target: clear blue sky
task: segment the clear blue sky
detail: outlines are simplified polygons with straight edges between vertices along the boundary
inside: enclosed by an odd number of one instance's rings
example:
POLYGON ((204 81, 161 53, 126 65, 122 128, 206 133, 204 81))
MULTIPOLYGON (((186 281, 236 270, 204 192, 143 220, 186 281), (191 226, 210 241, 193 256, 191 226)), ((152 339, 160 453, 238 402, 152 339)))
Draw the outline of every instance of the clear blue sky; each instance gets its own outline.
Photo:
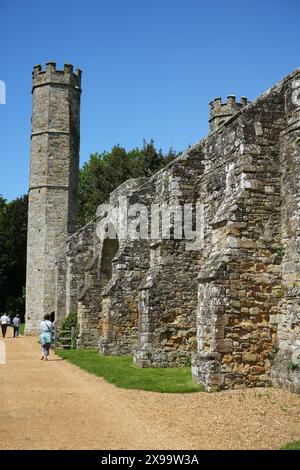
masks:
POLYGON ((205 135, 208 129, 208 102, 219 95, 225 98, 229 94, 243 95, 253 99, 300 65, 300 51, 299 28, 300 0, 84 0, 0 0, 0 79, 7 83, 7 104, 0 107, 0 193, 9 200, 28 192, 31 101, 31 75, 33 64, 54 60, 61 68, 66 61, 83 70, 83 84, 81 126, 81 164, 86 161, 91 153, 108 150, 117 143, 128 149, 142 144, 142 138, 154 139, 157 146, 167 150, 171 146, 176 150, 182 150, 205 135))

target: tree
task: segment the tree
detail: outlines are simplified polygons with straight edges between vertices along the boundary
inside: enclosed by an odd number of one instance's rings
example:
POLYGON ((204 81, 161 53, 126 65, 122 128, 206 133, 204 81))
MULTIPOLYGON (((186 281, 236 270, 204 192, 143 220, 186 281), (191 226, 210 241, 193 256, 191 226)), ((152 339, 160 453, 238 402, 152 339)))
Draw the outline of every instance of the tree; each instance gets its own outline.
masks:
POLYGON ((25 290, 26 268, 27 221, 28 207, 28 197, 24 196, 6 204, 4 199, 0 197, 0 311, 6 311, 12 314, 19 313, 23 318, 25 309, 25 290))
POLYGON ((0 194, 0 220, 1 218, 2 217, 5 210, 6 205, 6 201, 0 194))
POLYGON ((123 148, 118 145, 112 148, 111 152, 104 152, 100 154, 92 154, 89 161, 85 163, 80 173, 79 208, 78 224, 81 226, 88 222, 95 214, 98 205, 107 201, 111 192, 129 178, 150 177, 157 171, 174 159, 178 155, 171 149, 165 156, 162 151, 155 148, 153 140, 149 142, 144 141, 142 149, 136 148, 128 152, 123 148))

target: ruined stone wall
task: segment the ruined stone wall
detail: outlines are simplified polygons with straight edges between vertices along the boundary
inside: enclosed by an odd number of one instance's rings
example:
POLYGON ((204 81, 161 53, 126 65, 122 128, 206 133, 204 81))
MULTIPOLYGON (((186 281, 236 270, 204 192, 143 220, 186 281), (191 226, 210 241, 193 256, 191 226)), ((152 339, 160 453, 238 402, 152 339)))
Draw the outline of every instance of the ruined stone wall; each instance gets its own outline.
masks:
POLYGON ((93 220, 80 230, 66 240, 68 241, 60 248, 60 255, 56 264, 56 305, 57 319, 59 323, 69 314, 78 311, 78 299, 85 287, 86 271, 95 250, 95 221, 93 220))
POLYGON ((80 328, 79 342, 78 343, 81 348, 86 347, 97 347, 98 343, 97 314, 99 307, 97 301, 102 291, 98 289, 99 283, 97 274, 99 243, 96 232, 97 222, 96 217, 68 240, 66 256, 66 287, 65 291, 66 301, 66 314, 77 311, 80 328), (93 293, 95 289, 97 293, 97 299, 95 299, 93 293))
MULTIPOLYGON (((142 178, 125 182, 111 194, 109 207, 105 204, 99 207, 94 223, 90 228, 90 232, 93 236, 94 244, 89 253, 84 249, 84 261, 74 257, 78 245, 76 239, 69 251, 69 257, 74 259, 74 270, 80 271, 84 267, 85 274, 83 290, 79 294, 75 284, 68 289, 77 296, 80 331, 79 344, 81 348, 96 347, 104 354, 132 354, 137 342, 138 316, 137 305, 138 289, 144 274, 149 265, 149 243, 120 237, 117 217, 119 209, 119 197, 128 198, 128 203, 133 205, 137 197, 136 190, 146 180, 142 178), (115 237, 108 238, 106 232, 108 228, 115 233, 115 237)), ((147 203, 148 193, 146 190, 145 198, 142 191, 137 200, 147 203)), ((83 229, 83 240, 86 235, 83 229)))
POLYGON ((66 283, 66 296, 60 298, 60 304, 66 311, 77 304, 80 324, 80 347, 98 347, 102 354, 134 354, 134 362, 143 367, 170 367, 188 364, 192 356, 192 373, 195 381, 204 384, 207 390, 215 390, 270 385, 274 383, 299 392, 300 382, 298 360, 300 324, 299 201, 300 72, 296 71, 250 104, 244 99, 240 104, 231 101, 212 116, 214 120, 211 133, 147 181, 129 180, 111 194, 109 209, 101 205, 94 221, 69 240, 67 254, 58 265, 58 285, 66 283), (187 240, 176 237, 174 222, 177 216, 171 218, 169 228, 172 236, 153 238, 150 234, 146 241, 134 237, 136 213, 143 210, 139 204, 150 210, 152 204, 182 207, 187 204, 201 207, 203 212, 200 229, 193 218, 192 227, 200 244, 191 246, 187 240), (121 237, 116 215, 120 207, 120 197, 125 197, 131 210, 128 220, 132 230, 125 239, 121 237), (104 234, 109 227, 116 231, 117 237, 109 241, 104 234))
POLYGON ((81 85, 81 74, 79 70, 74 74, 72 65, 65 65, 64 71, 57 71, 54 63, 48 63, 44 72, 40 66, 35 66, 33 74, 33 101, 31 147, 31 155, 28 226, 26 306, 26 334, 34 333, 39 331, 40 322, 46 314, 50 314, 56 310, 56 264, 59 254, 61 245, 65 242, 68 235, 75 229, 76 207, 76 198, 79 168, 79 116, 81 85))
POLYGON ((199 274, 198 337, 198 351, 193 360, 193 375, 195 380, 204 384, 208 390, 269 385, 271 381, 270 373, 271 359, 276 340, 276 326, 269 319, 278 312, 278 294, 281 288, 280 178, 281 174, 279 137, 285 126, 285 114, 284 83, 272 89, 242 111, 204 141, 209 166, 199 182, 206 198, 207 230, 205 237, 204 262, 199 274))
POLYGON ((117 255, 113 265, 113 276, 102 292, 102 310, 99 322, 99 330, 100 340, 99 342, 100 352, 107 355, 117 355, 132 354, 137 345, 138 335, 138 289, 144 274, 149 265, 149 250, 146 243, 132 242, 125 247, 117 255))
POLYGON ((95 234, 96 223, 94 219, 78 232, 68 239, 66 257, 67 266, 66 271, 66 314, 77 311, 78 298, 85 286, 86 271, 91 259, 94 255, 97 245, 96 232, 95 234))
MULTIPOLYGON (((124 197, 128 206, 127 236, 123 239, 121 234, 120 219, 116 222, 111 214, 102 224, 102 227, 110 223, 114 226, 119 246, 112 263, 111 277, 106 284, 102 292, 102 309, 99 321, 99 350, 104 354, 114 354, 119 355, 132 354, 137 345, 138 333, 138 290, 143 277, 149 266, 149 245, 148 240, 135 239, 133 232, 134 226, 134 221, 142 203, 146 208, 151 203, 151 184, 147 185, 147 179, 142 178, 128 180, 113 192, 110 197, 110 203, 118 211, 124 197)), ((103 245, 102 254, 102 259, 105 259, 105 241, 103 245)), ((100 272, 100 278, 105 268, 103 263, 100 272)))
POLYGON ((57 325, 61 324, 67 314, 66 305, 66 274, 67 266, 65 254, 65 246, 62 246, 60 256, 56 263, 56 268, 55 291, 55 305, 56 319, 57 325))
POLYGON ((168 233, 164 233, 165 239, 151 240, 150 247, 150 267, 144 278, 140 287, 139 304, 139 343, 134 359, 137 364, 143 367, 156 367, 179 366, 190 363, 191 352, 195 346, 196 326, 197 282, 197 275, 199 268, 199 249, 194 247, 191 251, 187 249, 187 240, 183 240, 184 234, 177 236, 174 230, 174 222, 179 214, 182 219, 182 229, 184 218, 183 204, 190 204, 195 210, 196 195, 195 188, 196 178, 203 170, 201 155, 194 148, 189 150, 152 178, 151 182, 154 188, 152 194, 152 204, 158 204, 162 209, 164 204, 171 208, 181 208, 170 220, 170 226, 171 240, 168 233))
POLYGON ((271 322, 277 326, 277 339, 273 354, 272 378, 275 384, 295 392, 300 393, 300 267, 300 195, 299 191, 300 157, 300 71, 290 77, 285 86, 284 93, 287 125, 280 137, 280 158, 282 179, 281 180, 281 197, 282 201, 281 212, 281 228, 282 236, 279 250, 282 257, 282 283, 278 291, 279 309, 271 318, 271 322))

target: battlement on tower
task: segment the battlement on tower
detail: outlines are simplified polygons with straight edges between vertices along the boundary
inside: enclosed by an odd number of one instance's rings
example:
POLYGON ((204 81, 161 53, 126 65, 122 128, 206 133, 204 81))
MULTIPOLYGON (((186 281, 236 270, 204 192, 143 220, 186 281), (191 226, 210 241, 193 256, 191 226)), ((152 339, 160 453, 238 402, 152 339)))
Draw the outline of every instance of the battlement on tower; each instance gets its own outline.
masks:
POLYGON ((214 130, 218 128, 248 104, 250 103, 246 97, 241 97, 240 103, 236 101, 236 97, 233 95, 227 95, 227 102, 223 103, 221 97, 216 98, 210 102, 210 117, 209 121, 210 125, 210 130, 214 130))
POLYGON ((81 90, 81 75, 82 73, 80 69, 77 69, 74 73, 73 69, 73 65, 69 64, 64 64, 64 70, 56 70, 56 62, 48 62, 46 64, 45 71, 40 64, 34 66, 32 74, 33 82, 33 87, 42 86, 50 83, 55 84, 72 86, 81 90))

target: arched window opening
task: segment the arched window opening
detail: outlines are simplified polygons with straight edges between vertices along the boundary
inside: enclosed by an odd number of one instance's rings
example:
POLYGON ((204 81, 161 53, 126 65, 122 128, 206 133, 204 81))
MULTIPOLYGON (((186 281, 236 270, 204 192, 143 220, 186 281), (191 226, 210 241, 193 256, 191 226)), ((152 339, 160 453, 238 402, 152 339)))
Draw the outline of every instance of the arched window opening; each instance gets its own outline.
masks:
POLYGON ((101 265, 101 277, 107 284, 112 277, 112 261, 113 259, 116 255, 119 249, 119 244, 118 239, 114 239, 106 238, 104 241, 102 250, 101 265))

